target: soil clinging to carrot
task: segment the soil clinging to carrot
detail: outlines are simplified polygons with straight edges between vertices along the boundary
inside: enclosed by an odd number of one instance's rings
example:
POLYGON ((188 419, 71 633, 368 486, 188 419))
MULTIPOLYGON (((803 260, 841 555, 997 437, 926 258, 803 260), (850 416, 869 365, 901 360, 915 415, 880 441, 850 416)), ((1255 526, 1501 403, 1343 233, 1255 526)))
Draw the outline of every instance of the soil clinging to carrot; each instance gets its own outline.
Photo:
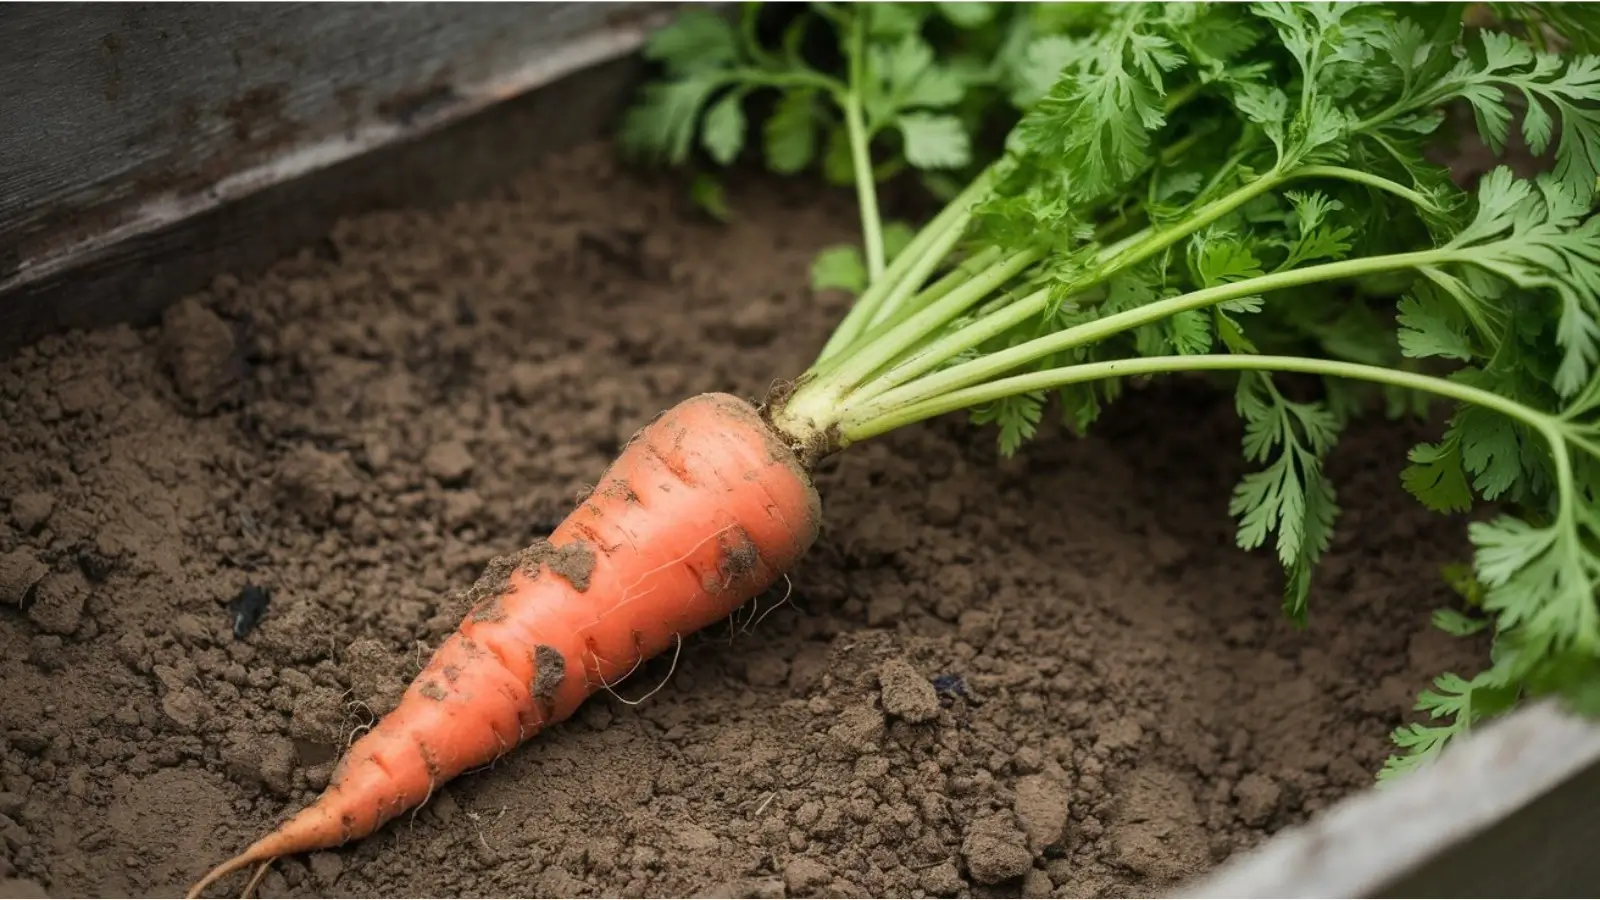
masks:
POLYGON ((566 661, 560 652, 549 645, 541 644, 535 646, 535 677, 530 689, 534 698, 544 704, 551 704, 566 675, 566 661))
POLYGON ((557 547, 544 540, 536 540, 523 554, 522 569, 528 576, 537 576, 540 566, 544 566, 554 575, 564 579, 581 593, 587 591, 595 564, 595 555, 593 550, 585 541, 579 540, 557 547))
MULTIPOLYGON (((727 390, 753 399, 806 364, 842 307, 803 288, 815 249, 853 238, 853 200, 794 186, 734 185, 739 227, 709 225, 672 188, 620 174, 603 144, 558 157, 480 201, 448 210, 391 212, 343 224, 324 245, 258 279, 223 278, 156 328, 48 338, 0 366, 0 845, 0 881, 66 894, 171 895, 315 795, 351 736, 380 715, 467 609, 502 592, 509 569, 653 414, 693 392, 727 390), (234 640, 227 604, 247 582, 272 588, 271 608, 246 640, 234 640)), ((1435 567, 1463 550, 1461 529, 1418 508, 1396 481, 1406 446, 1426 431, 1367 425, 1342 444, 1331 465, 1346 508, 1304 633, 1282 621, 1274 560, 1234 549, 1225 506, 1240 465, 1231 398, 1176 382, 1130 394, 1095 436, 1077 441, 1054 432, 1015 461, 996 461, 991 438, 954 418, 852 448, 816 472, 827 524, 807 562, 725 628, 700 634, 489 769, 461 776, 420 810, 356 846, 278 863, 262 895, 1126 896, 1163 891, 1369 783, 1394 725, 1429 676, 1482 661, 1484 650, 1428 630, 1427 613, 1450 600, 1435 567)))

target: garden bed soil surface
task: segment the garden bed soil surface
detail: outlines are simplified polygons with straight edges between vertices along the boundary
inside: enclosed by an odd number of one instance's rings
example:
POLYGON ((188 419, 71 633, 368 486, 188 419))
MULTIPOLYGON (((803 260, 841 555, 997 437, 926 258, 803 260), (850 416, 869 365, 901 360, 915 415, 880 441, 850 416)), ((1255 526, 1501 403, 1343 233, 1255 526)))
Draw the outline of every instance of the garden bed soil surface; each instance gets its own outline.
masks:
MULTIPOLYGON (((730 391, 752 398, 805 367, 845 303, 805 288, 812 254, 856 234, 851 198, 757 180, 734 186, 738 223, 725 228, 695 212, 680 185, 622 172, 605 144, 556 156, 488 197, 444 211, 401 211, 358 218, 260 279, 219 278, 213 290, 176 305, 160 327, 50 337, 0 365, 0 721, 0 876, 7 890, 61 895, 173 895, 313 797, 346 740, 384 710, 461 613, 457 598, 491 559, 541 538, 631 434, 662 408, 696 391, 730 391), (271 602, 255 631, 236 641, 227 604, 247 583, 270 587, 271 602)), ((1351 433, 1330 464, 1347 510, 1319 579, 1308 632, 1296 632, 1279 611, 1282 576, 1271 553, 1236 550, 1226 502, 1243 466, 1231 397, 1175 381, 1135 392, 1086 440, 1051 427, 1016 460, 997 460, 993 436, 954 416, 848 450, 819 475, 828 529, 791 581, 725 626, 696 636, 557 728, 436 793, 423 810, 348 848, 279 862, 262 885, 262 896, 575 895, 1131 895, 1164 891, 1370 784, 1418 688, 1445 669, 1478 665, 1484 648, 1430 630, 1428 612, 1450 600, 1438 567, 1464 554, 1463 527, 1424 512, 1398 485, 1405 449, 1428 430, 1374 422, 1351 433)))

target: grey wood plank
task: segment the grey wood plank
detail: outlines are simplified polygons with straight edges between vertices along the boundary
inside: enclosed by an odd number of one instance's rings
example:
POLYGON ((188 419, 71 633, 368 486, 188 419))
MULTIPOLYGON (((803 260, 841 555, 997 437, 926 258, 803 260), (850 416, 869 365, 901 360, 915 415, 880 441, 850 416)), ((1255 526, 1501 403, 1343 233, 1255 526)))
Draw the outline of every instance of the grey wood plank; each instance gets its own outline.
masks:
POLYGON ((148 320, 163 304, 199 287, 222 269, 250 270, 318 237, 338 215, 381 204, 438 202, 480 188, 552 148, 599 133, 612 125, 633 76, 631 54, 677 4, 611 3, 475 4, 287 4, 104 4, 17 6, 0 11, 0 123, 28 122, 33 128, 0 128, 0 356, 52 330, 148 320))
POLYGON ((44 335, 71 329, 93 329, 119 323, 146 324, 157 320, 164 306, 206 286, 222 271, 246 277, 321 239, 340 216, 364 210, 444 204, 482 191, 527 165, 535 156, 595 137, 613 121, 626 88, 637 79, 637 60, 625 58, 584 72, 419 139, 394 143, 304 176, 267 186, 245 197, 112 241, 74 258, 71 264, 0 294, 0 359, 44 335))
POLYGON ((628 25, 647 9, 638 3, 353 3, 128 4, 14 5, 0 15, 0 137, 0 245, 11 245, 19 268, 127 217, 161 214, 161 195, 203 192, 268 162, 292 167, 296 149, 316 147, 319 155, 354 153, 477 95, 490 99, 509 89, 548 80, 550 70, 573 70, 636 44, 639 30, 628 25))

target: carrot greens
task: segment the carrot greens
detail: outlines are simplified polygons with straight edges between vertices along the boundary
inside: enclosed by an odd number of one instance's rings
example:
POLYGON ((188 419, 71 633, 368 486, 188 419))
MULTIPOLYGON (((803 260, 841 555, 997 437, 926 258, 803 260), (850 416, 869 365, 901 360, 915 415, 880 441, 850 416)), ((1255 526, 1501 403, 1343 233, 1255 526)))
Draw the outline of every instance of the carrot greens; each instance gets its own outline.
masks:
POLYGON ((822 455, 944 413, 966 412, 1011 455, 1032 439, 1052 402, 1069 427, 1083 433, 1131 380, 1183 372, 1221 379, 1234 390, 1248 471, 1229 504, 1241 548, 1271 547, 1285 570, 1284 611, 1304 623, 1317 564, 1337 524, 1341 503, 1325 462, 1350 422, 1376 405, 1393 418, 1449 409, 1442 436, 1412 449, 1402 483, 1429 509, 1453 515, 1495 504, 1467 527, 1474 554, 1465 610, 1440 611, 1434 623, 1455 634, 1493 633, 1491 662, 1477 675, 1444 674, 1417 701, 1427 720, 1398 730, 1385 777, 1427 762, 1456 736, 1529 696, 1559 696, 1593 706, 1600 697, 1600 223, 1593 215, 1600 160, 1600 57, 1551 48, 1551 35, 1591 48, 1594 16, 1521 3, 1511 20, 1476 25, 1471 6, 1451 4, 1152 4, 1027 5, 1021 13, 986 4, 813 4, 789 25, 780 51, 761 48, 750 4, 735 24, 698 11, 656 37, 651 52, 666 68, 630 116, 623 142, 637 152, 684 163, 696 132, 715 163, 732 164, 744 144, 744 97, 767 87, 780 94, 762 129, 767 167, 792 174, 819 159, 835 177, 848 168, 860 201, 864 249, 832 248, 819 257, 815 282, 859 295, 811 368, 772 401, 771 422, 797 446, 822 455), (1434 156, 1467 127, 1496 155, 1519 143, 1546 165, 1534 176, 1501 166, 1464 188, 1434 156), (911 169, 946 206, 915 231, 883 224, 876 194, 879 181, 911 169), (821 23, 834 31, 837 65, 806 63, 797 32, 821 23), (1005 139, 984 150, 985 108, 1009 115, 1005 139))

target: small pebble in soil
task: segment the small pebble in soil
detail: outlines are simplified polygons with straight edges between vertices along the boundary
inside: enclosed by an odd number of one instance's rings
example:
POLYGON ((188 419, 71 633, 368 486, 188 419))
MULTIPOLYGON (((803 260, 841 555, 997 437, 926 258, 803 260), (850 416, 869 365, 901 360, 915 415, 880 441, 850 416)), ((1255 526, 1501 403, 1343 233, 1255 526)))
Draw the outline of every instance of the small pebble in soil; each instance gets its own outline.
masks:
POLYGON ((965 695, 965 688, 963 680, 959 674, 943 674, 935 677, 932 681, 932 686, 942 702, 947 702, 955 697, 965 695))
POLYGON ((271 588, 248 584, 227 605, 232 624, 232 631, 236 639, 242 639, 250 633, 265 615, 271 600, 271 588))

